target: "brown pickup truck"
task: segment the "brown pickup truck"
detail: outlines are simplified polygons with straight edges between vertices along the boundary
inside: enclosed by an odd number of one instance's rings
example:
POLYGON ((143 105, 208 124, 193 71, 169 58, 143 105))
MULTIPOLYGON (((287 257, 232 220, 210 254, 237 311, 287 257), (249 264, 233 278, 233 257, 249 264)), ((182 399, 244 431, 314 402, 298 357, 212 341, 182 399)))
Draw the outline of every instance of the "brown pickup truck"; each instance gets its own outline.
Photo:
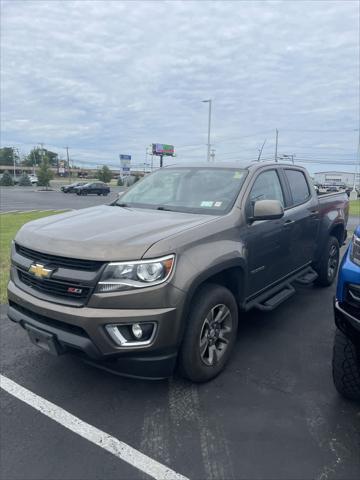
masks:
POLYGON ((345 193, 317 196, 306 170, 295 165, 253 163, 244 169, 236 164, 219 163, 163 168, 139 181, 114 203, 48 217, 28 223, 17 233, 12 250, 11 278, 8 288, 9 304, 8 317, 26 330, 34 343, 53 354, 74 353, 103 368, 133 376, 160 378, 170 376, 176 366, 185 377, 195 381, 206 381, 217 375, 224 367, 235 344, 239 316, 248 309, 271 310, 295 293, 296 282, 330 285, 336 277, 339 259, 339 247, 346 237, 348 199, 345 193))

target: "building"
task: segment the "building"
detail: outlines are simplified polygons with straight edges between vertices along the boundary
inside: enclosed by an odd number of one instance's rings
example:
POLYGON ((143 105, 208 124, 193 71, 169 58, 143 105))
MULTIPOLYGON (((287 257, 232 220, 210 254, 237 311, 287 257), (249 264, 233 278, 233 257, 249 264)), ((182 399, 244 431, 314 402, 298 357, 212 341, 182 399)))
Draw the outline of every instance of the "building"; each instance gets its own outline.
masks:
MULTIPOLYGON (((354 180, 355 172, 327 171, 325 172, 317 172, 313 174, 314 181, 316 184, 327 185, 345 185, 349 187, 354 187, 354 180)), ((356 183, 355 181, 356 186, 360 186, 360 173, 356 173, 356 183)))

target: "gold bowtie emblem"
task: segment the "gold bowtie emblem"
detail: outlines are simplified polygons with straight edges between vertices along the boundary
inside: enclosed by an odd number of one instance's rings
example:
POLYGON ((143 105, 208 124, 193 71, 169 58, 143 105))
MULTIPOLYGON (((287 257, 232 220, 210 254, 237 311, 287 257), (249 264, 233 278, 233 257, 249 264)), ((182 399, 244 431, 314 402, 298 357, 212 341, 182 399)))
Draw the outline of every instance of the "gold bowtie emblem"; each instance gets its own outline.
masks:
POLYGON ((40 278, 49 278, 53 270, 45 268, 44 265, 37 263, 36 264, 32 264, 29 269, 29 272, 33 274, 35 277, 40 278))

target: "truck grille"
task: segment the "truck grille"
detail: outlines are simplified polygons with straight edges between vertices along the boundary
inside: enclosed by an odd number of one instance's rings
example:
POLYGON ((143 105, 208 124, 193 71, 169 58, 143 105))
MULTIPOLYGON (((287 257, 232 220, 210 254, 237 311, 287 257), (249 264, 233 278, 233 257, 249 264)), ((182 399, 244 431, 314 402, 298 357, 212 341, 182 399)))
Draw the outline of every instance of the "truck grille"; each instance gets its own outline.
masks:
POLYGON ((22 246, 16 243, 15 247, 17 253, 23 256, 36 262, 42 263, 48 265, 54 265, 58 268, 67 268, 79 270, 92 271, 97 271, 104 263, 100 261, 85 260, 81 259, 76 259, 53 255, 43 253, 32 250, 22 246))
POLYGON ((90 291, 89 287, 84 287, 79 285, 75 285, 70 283, 65 283, 52 280, 40 279, 35 278, 34 276, 19 269, 17 270, 20 281, 24 284, 40 292, 47 294, 71 298, 78 299, 84 299, 88 296, 90 291))

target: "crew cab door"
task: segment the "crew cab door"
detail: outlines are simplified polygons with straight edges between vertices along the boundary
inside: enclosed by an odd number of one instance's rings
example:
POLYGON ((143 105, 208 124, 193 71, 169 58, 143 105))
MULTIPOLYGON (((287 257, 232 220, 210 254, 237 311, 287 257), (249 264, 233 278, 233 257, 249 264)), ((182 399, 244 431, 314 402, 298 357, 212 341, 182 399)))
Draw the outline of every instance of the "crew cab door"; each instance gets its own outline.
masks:
POLYGON ((284 219, 284 227, 286 234, 285 240, 289 247, 290 255, 289 269, 295 270, 311 262, 314 258, 317 243, 320 218, 319 207, 319 203, 316 193, 313 194, 305 174, 301 169, 291 168, 283 168, 282 173, 288 189, 284 219))
POLYGON ((248 297, 266 288, 280 279, 288 273, 289 252, 285 242, 284 219, 256 221, 251 221, 251 218, 254 202, 258 200, 279 200, 285 207, 285 199, 284 186, 281 181, 279 176, 277 170, 273 168, 260 172, 255 179, 252 185, 246 201, 247 229, 245 234, 244 232, 247 253, 248 273, 248 280, 246 297, 248 297))

